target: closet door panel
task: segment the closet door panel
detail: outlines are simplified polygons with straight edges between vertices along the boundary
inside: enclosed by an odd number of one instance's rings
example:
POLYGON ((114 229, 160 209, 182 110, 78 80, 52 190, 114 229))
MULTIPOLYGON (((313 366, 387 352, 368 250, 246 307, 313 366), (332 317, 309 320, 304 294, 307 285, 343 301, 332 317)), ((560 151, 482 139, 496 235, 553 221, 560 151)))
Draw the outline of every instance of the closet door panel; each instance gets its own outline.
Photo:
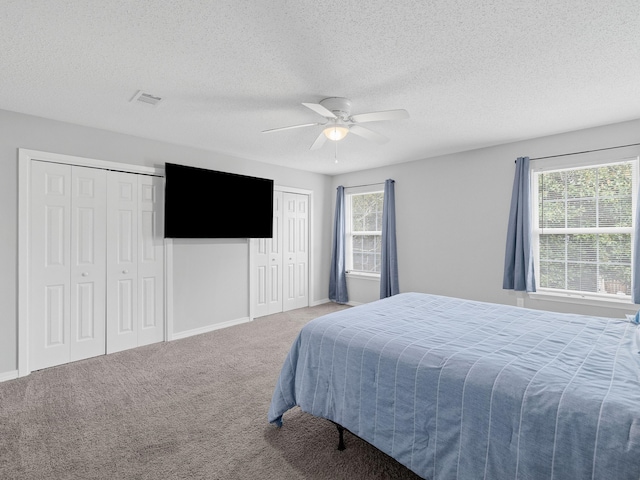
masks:
POLYGON ((283 311, 287 311, 294 308, 293 301, 295 297, 296 275, 296 267, 295 263, 297 244, 296 202, 295 200, 296 194, 284 193, 283 197, 284 213, 283 250, 284 274, 282 282, 283 286, 283 311))
POLYGON ((253 284, 254 292, 252 292, 253 302, 253 314, 254 318, 261 317, 269 314, 267 299, 269 285, 267 281, 267 273, 269 266, 269 253, 267 250, 267 238, 252 238, 250 241, 251 245, 253 262, 253 284))
POLYGON ((137 330, 138 309, 137 300, 138 295, 137 248, 138 237, 137 226, 137 203, 138 186, 137 175, 113 171, 107 173, 107 200, 108 204, 107 215, 108 220, 107 239, 107 319, 106 323, 107 335, 107 354, 138 346, 137 330))
POLYGON ((283 273, 283 259, 282 255, 283 241, 283 193, 279 191, 274 191, 273 220, 273 233, 271 239, 267 239, 267 244, 269 248, 268 262, 267 285, 267 310, 268 314, 278 313, 283 311, 282 279, 283 273))
POLYGON ((285 245, 283 246, 285 267, 285 275, 283 279, 283 290, 285 294, 283 300, 283 307, 284 311, 308 306, 308 259, 309 255, 308 248, 308 196, 302 194, 284 193, 285 217, 285 226, 284 231, 285 245))
POLYGON ((252 286, 253 290, 251 293, 253 304, 253 314, 254 318, 264 316, 268 314, 268 305, 269 287, 270 283, 268 282, 269 258, 268 243, 271 239, 262 238, 250 239, 252 254, 253 282, 252 286))
POLYGON ((72 207, 71 224, 71 285, 70 360, 73 361, 105 354, 105 328, 106 314, 105 310, 106 264, 106 170, 73 166, 72 171, 72 180, 71 203, 72 207))
POLYGON ((158 295, 156 294, 157 284, 155 277, 146 277, 141 279, 139 292, 140 292, 141 301, 139 302, 140 306, 141 329, 145 330, 159 326, 156 310, 156 303, 158 295))
POLYGON ((39 343, 46 349, 52 350, 52 348, 67 346, 67 335, 68 329, 67 325, 66 306, 68 302, 66 298, 68 290, 63 284, 58 285, 46 285, 44 292, 44 314, 41 319, 42 323, 38 327, 43 327, 44 341, 39 343))
MULTIPOLYGON (((117 292, 118 296, 115 300, 118 309, 117 314, 116 334, 122 337, 131 334, 135 333, 135 325, 134 310, 135 304, 134 281, 130 278, 121 278, 116 280, 117 284, 117 292)), ((112 349, 116 349, 116 346, 111 346, 112 349)))
POLYGON ((30 250, 31 254, 29 277, 30 300, 29 305, 29 360, 31 371, 69 362, 70 355, 70 296, 71 292, 70 267, 71 166, 34 161, 31 166, 30 188, 31 192, 30 221, 30 250))
POLYGON ((282 287, 281 283, 282 273, 282 192, 274 191, 273 216, 273 238, 259 238, 250 240, 252 252, 252 275, 253 279, 251 297, 253 304, 253 314, 255 318, 282 311, 282 287))
POLYGON ((164 220, 162 215, 164 202, 164 179, 145 175, 138 175, 138 295, 138 345, 144 345, 164 340, 164 295, 164 234, 163 230, 164 220))
POLYGON ((309 237, 308 239, 309 226, 308 217, 309 197, 306 195, 296 195, 296 224, 297 222, 296 239, 297 243, 295 257, 296 279, 296 284, 293 305, 294 308, 300 308, 308 306, 308 281, 309 273, 308 269, 309 263, 309 237))

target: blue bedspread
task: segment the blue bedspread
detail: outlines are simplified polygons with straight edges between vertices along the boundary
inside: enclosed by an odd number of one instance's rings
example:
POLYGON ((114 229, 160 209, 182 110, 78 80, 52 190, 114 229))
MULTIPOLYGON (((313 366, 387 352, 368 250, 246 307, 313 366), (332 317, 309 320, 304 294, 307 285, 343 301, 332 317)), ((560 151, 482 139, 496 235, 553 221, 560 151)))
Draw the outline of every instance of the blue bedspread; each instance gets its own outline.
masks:
POLYGON ((640 480, 640 347, 638 327, 627 320, 555 313, 417 293, 406 293, 318 318, 304 326, 286 358, 274 392, 267 420, 280 426, 284 412, 298 405, 304 412, 335 421, 423 477, 434 480, 567 479, 640 480))

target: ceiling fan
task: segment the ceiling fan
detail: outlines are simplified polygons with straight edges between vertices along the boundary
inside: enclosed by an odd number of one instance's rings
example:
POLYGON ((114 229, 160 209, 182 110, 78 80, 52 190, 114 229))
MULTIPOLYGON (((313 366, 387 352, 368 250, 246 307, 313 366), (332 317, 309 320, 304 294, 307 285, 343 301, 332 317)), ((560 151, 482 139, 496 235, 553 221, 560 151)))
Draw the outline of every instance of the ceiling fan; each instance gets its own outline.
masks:
POLYGON ((408 112, 403 109, 388 110, 351 115, 351 100, 341 97, 330 97, 322 100, 318 103, 301 103, 306 107, 324 117, 326 121, 288 126, 265 130, 261 133, 268 133, 297 128, 315 126, 321 126, 325 127, 310 147, 311 151, 320 148, 327 139, 337 141, 341 140, 351 133, 380 144, 387 142, 389 138, 360 125, 367 122, 397 120, 409 118, 408 112))

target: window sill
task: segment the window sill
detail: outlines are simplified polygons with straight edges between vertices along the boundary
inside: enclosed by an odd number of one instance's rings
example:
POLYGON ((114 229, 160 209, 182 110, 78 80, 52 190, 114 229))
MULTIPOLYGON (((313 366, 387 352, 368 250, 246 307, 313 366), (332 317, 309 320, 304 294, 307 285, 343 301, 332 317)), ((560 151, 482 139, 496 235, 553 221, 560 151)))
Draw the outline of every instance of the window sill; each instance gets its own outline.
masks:
POLYGON ((528 293, 529 298, 533 300, 559 302, 600 307, 611 308, 628 311, 630 313, 634 313, 640 309, 640 306, 631 302, 630 298, 601 298, 585 295, 543 291, 528 293))
POLYGON ((372 281, 379 281, 380 279, 380 274, 375 273, 355 272, 346 272, 347 279, 348 278, 354 278, 372 281))

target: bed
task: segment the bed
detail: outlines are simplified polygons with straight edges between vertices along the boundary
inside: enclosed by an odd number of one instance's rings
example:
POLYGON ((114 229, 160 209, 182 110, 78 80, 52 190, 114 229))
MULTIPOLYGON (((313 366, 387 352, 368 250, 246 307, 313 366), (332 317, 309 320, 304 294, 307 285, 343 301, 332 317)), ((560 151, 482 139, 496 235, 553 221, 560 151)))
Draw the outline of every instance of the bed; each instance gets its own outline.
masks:
POLYGON ((420 293, 404 293, 385 299, 332 313, 311 321, 303 327, 287 355, 275 387, 268 415, 269 422, 281 427, 283 414, 295 406, 310 414, 330 420, 380 449, 425 479, 489 479, 593 479, 640 480, 640 332, 637 325, 627 319, 620 319, 556 313, 420 293))

